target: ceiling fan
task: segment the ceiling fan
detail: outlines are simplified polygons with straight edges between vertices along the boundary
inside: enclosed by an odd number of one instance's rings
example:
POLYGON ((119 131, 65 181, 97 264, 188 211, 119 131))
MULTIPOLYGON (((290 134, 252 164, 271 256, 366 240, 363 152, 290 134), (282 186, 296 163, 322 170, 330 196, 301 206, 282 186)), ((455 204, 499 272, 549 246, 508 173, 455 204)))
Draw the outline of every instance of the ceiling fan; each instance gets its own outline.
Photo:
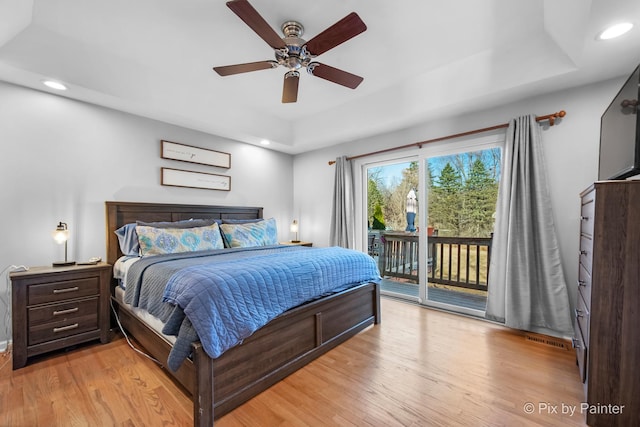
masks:
POLYGON ((303 26, 295 21, 288 21, 282 24, 281 29, 285 36, 281 38, 247 0, 233 0, 226 3, 229 8, 237 15, 269 45, 275 50, 275 60, 271 60, 217 67, 212 68, 221 76, 225 76, 283 66, 289 69, 284 76, 284 81, 282 99, 283 104, 297 102, 298 87, 300 74, 299 70, 305 67, 309 74, 349 88, 354 89, 363 81, 362 77, 347 72, 327 65, 311 61, 317 56, 345 42, 366 30, 366 25, 354 11, 307 42, 302 37, 304 30, 303 26))

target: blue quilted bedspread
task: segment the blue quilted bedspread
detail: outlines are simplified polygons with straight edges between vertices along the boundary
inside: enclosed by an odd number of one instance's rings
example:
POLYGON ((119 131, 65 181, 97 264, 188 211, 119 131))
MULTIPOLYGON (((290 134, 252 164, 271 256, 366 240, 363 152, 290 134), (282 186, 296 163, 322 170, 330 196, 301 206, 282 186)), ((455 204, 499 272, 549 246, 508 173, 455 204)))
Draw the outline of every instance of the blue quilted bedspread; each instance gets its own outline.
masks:
POLYGON ((206 353, 213 358, 220 356, 224 351, 240 343, 254 332, 285 311, 313 299, 362 283, 381 281, 375 260, 362 252, 337 247, 325 248, 310 248, 277 246, 253 249, 229 249, 196 253, 191 256, 157 256, 141 259, 132 266, 127 277, 126 302, 143 307, 166 322, 164 333, 177 335, 177 341, 168 360, 169 367, 175 371, 189 354, 191 342, 200 340, 206 353), (148 279, 142 280, 142 275, 149 275, 148 279))

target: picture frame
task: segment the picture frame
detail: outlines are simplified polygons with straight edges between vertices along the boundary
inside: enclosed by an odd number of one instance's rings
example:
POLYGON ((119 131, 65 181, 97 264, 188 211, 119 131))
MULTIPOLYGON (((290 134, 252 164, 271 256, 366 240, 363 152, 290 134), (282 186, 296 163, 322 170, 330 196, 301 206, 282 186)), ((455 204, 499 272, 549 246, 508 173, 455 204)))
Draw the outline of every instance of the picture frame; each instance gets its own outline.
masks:
POLYGON ((215 150, 207 149, 170 141, 166 140, 161 140, 161 158, 218 167, 228 169, 231 167, 231 154, 215 150))
POLYGON ((166 186, 214 190, 227 191, 231 191, 231 176, 201 172, 161 167, 161 185, 166 186))

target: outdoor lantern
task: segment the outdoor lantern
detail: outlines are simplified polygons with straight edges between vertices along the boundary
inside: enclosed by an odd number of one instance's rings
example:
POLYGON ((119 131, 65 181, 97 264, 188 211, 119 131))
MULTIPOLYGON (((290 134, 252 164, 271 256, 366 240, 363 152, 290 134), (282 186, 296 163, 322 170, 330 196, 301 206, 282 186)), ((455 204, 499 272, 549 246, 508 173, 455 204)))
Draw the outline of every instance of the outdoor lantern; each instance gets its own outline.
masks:
POLYGON ((412 189, 408 192, 407 197, 406 207, 407 225, 405 231, 414 232, 416 231, 415 225, 414 225, 417 208, 417 197, 415 191, 412 189))

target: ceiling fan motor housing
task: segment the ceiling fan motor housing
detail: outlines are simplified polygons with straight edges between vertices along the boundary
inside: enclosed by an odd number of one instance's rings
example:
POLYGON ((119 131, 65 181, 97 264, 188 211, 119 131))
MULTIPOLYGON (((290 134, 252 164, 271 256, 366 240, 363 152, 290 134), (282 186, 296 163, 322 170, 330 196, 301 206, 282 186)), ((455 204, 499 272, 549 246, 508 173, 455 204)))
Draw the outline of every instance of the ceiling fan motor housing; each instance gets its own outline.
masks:
POLYGON ((311 62, 312 56, 306 49, 306 41, 300 37, 304 32, 304 27, 296 21, 288 21, 282 24, 281 28, 285 36, 283 39, 287 47, 280 49, 275 49, 275 57, 278 63, 292 71, 296 71, 308 65, 311 62))

